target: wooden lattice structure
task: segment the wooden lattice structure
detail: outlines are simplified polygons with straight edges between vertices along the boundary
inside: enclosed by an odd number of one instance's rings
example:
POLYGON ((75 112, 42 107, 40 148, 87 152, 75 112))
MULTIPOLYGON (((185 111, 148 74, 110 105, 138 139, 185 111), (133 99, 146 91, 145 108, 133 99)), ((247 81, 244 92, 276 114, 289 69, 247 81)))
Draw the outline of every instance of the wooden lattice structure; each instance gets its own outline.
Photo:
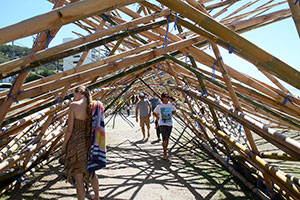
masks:
MULTIPOLYGON (((281 1, 219 0, 154 0, 150 1, 134 0, 48 0, 54 4, 52 11, 4 28, 0 29, 0 44, 31 35, 38 34, 30 55, 7 62, 0 65, 1 78, 17 75, 11 90, 0 93, 0 121, 1 125, 0 162, 0 180, 5 181, 13 177, 30 174, 43 165, 59 156, 59 152, 65 130, 68 107, 74 88, 80 85, 86 85, 92 92, 94 99, 99 99, 105 103, 107 116, 120 110, 134 93, 140 90, 146 91, 150 94, 168 91, 171 95, 176 96, 178 109, 177 117, 203 141, 207 149, 217 153, 217 158, 229 168, 232 173, 242 178, 241 174, 233 169, 232 165, 237 163, 250 172, 251 176, 263 181, 269 193, 251 188, 263 199, 270 199, 276 194, 285 199, 300 199, 300 183, 294 174, 287 174, 278 167, 271 167, 265 159, 274 159, 298 164, 300 157, 300 143, 282 134, 279 130, 300 131, 300 101, 277 80, 280 80, 300 90, 300 73, 292 67, 251 43, 239 34, 288 18, 292 16, 300 37, 300 5, 298 1, 281 1), (41 65, 76 54, 83 52, 81 59, 73 69, 31 82, 23 84, 30 70, 41 65), (227 65, 219 50, 220 46, 256 66, 276 87, 268 85, 227 65), (46 48, 61 27, 72 22, 90 34, 51 48, 46 48), (81 65, 89 51, 96 47, 103 47, 103 59, 87 64, 81 65), (253 136, 255 134, 276 147, 276 152, 268 152, 258 149, 253 136), (204 51, 209 45, 213 49, 213 57, 204 51), (171 31, 169 26, 173 21, 178 30, 171 31), (222 156, 230 157, 230 161, 226 164, 222 156), (210 67, 215 73, 205 70, 202 66, 210 67), (231 10, 238 2, 240 7, 231 10), (287 9, 281 9, 284 4, 287 9)), ((14 185, 16 181, 1 190, 2 193, 14 185)))

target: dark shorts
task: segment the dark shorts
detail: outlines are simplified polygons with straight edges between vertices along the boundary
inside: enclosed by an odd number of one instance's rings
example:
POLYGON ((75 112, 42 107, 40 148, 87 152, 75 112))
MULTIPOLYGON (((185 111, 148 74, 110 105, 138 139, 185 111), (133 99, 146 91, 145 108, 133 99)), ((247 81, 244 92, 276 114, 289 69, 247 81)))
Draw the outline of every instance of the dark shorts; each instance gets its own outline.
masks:
POLYGON ((172 130, 172 126, 159 126, 159 129, 162 135, 162 140, 165 141, 169 140, 170 135, 172 130))

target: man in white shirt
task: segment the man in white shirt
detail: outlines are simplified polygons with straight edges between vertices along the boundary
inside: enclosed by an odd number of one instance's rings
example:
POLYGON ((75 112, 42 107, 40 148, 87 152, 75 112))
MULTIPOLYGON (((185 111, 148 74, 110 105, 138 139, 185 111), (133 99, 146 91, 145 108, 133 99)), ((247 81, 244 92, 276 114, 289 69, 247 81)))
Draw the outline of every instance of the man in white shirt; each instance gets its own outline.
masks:
POLYGON ((169 139, 172 129, 172 116, 176 111, 176 110, 175 106, 171 103, 169 102, 169 98, 170 98, 168 94, 164 92, 161 96, 162 102, 162 103, 156 106, 153 113, 159 120, 158 122, 160 131, 162 135, 163 141, 162 145, 163 147, 163 158, 164 160, 168 160, 167 154, 167 150, 169 139))

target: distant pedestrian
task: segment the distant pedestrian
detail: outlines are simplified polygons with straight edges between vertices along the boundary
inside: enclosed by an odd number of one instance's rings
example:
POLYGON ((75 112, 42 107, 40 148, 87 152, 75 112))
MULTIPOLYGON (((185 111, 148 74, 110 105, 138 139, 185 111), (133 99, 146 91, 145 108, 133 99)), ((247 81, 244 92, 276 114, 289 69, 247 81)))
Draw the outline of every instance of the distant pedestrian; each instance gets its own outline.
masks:
POLYGON ((143 136, 143 140, 145 137, 145 129, 144 125, 146 124, 147 128, 148 137, 150 137, 150 122, 151 108, 150 104, 148 100, 145 100, 145 96, 144 93, 140 93, 139 96, 140 100, 136 105, 136 122, 138 122, 138 114, 139 116, 140 121, 140 125, 142 132, 143 136))
POLYGON ((161 97, 162 101, 162 103, 157 105, 153 113, 159 120, 158 122, 160 131, 162 135, 163 141, 163 145, 162 143, 163 149, 163 158, 164 160, 168 160, 167 151, 168 144, 170 135, 172 130, 172 116, 176 111, 176 110, 175 106, 171 103, 169 101, 169 95, 166 93, 162 93, 161 97))
POLYGON ((126 103, 126 104, 127 118, 130 114, 130 112, 131 108, 129 103, 126 103))

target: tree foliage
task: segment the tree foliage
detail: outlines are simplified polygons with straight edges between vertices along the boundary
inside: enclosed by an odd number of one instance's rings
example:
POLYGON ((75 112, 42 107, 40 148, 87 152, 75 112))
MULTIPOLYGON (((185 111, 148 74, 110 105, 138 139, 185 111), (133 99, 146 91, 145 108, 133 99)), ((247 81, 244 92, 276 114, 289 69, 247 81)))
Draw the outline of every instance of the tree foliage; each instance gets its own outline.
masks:
POLYGON ((9 58, 13 59, 16 58, 24 56, 29 54, 31 49, 26 47, 22 47, 17 45, 11 46, 13 45, 0 45, 0 52, 2 53, 9 58))
MULTIPOLYGON (((26 47, 23 47, 15 45, 14 46, 10 45, 0 45, 0 63, 2 63, 21 57, 28 55, 30 53, 31 49, 26 47)), ((29 73, 24 83, 39 79, 43 77, 49 76, 57 73, 57 68, 55 64, 56 63, 49 63, 42 66, 32 69, 29 73)))

